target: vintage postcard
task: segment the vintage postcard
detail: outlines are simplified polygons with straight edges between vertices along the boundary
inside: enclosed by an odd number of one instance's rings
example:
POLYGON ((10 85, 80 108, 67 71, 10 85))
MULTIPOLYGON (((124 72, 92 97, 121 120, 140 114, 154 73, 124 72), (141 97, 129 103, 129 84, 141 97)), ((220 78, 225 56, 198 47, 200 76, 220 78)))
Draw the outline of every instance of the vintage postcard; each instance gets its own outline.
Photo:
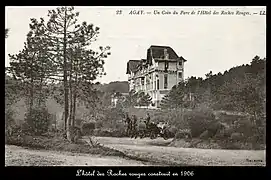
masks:
MULTIPOLYGON (((5 43, 5 129, 5 166, 12 166, 266 166, 266 20, 266 6, 209 7, 205 6, 200 7, 140 6, 131 7, 69 6, 20 7, 10 6, 6 8, 5 43)), ((128 174, 113 170, 97 173, 103 176, 193 176, 194 171, 176 172, 157 172, 137 174, 128 174)), ((94 176, 97 171, 79 169, 73 173, 79 176, 94 176)))

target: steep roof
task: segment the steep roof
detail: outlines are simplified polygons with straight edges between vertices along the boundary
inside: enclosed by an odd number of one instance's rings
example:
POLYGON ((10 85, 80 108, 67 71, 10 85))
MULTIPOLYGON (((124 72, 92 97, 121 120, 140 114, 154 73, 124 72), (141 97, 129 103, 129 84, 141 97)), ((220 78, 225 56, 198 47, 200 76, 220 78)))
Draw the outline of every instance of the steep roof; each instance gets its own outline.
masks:
POLYGON ((151 45, 149 49, 148 48, 147 57, 149 63, 151 59, 151 56, 155 61, 159 61, 164 59, 165 57, 165 53, 164 55, 165 50, 165 48, 169 56, 168 59, 173 60, 181 59, 185 61, 186 61, 183 57, 179 57, 176 53, 171 47, 167 46, 163 46, 151 45))
POLYGON ((126 74, 130 74, 130 72, 136 72, 138 68, 138 66, 142 64, 142 60, 129 60, 127 63, 127 69, 126 74))
POLYGON ((164 60, 164 51, 166 48, 168 55, 169 53, 169 59, 177 59, 178 57, 178 56, 172 48, 167 46, 156 46, 152 45, 150 48, 150 49, 152 52, 152 56, 154 59, 159 58, 163 58, 164 60))
POLYGON ((188 61, 181 56, 179 57, 176 53, 171 47, 167 46, 163 46, 151 45, 149 49, 148 47, 147 54, 147 59, 135 60, 129 60, 127 63, 127 69, 126 74, 130 74, 132 72, 136 72, 143 64, 143 66, 148 64, 152 65, 152 59, 154 59, 156 61, 163 61, 167 60, 172 61, 183 60, 184 62, 188 61), (165 59, 165 49, 168 55, 168 59, 165 59))

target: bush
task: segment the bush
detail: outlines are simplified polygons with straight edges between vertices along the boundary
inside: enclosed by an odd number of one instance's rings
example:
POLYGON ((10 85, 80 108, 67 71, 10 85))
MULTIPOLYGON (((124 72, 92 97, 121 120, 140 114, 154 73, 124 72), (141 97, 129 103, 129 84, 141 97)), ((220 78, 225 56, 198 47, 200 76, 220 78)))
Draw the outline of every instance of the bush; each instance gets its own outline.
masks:
POLYGON ((240 142, 244 140, 245 139, 247 138, 245 137, 244 136, 243 134, 238 132, 239 133, 234 132, 236 133, 232 133, 230 139, 234 141, 235 142, 241 141, 240 142))
POLYGON ((103 121, 102 120, 98 120, 96 123, 96 128, 98 128, 98 129, 103 127, 103 121))
POLYGON ((221 140, 225 140, 230 139, 232 133, 234 132, 232 128, 228 128, 230 129, 225 129, 217 133, 216 134, 214 137, 214 139, 221 140))
POLYGON ((33 133, 36 135, 40 135, 48 131, 50 122, 51 115, 46 108, 33 108, 31 114, 30 113, 30 112, 27 113, 25 119, 26 122, 30 122, 32 124, 26 124, 27 128, 26 128, 25 132, 33 133))
POLYGON ((170 126, 169 131, 173 134, 175 135, 177 133, 178 129, 178 128, 174 126, 170 126))
POLYGON ((13 120, 14 110, 13 112, 10 108, 6 108, 8 109, 5 109, 5 136, 8 137, 6 136, 11 136, 13 134, 14 130, 15 127, 16 129, 16 125, 14 119, 13 120))
POLYGON ((208 127, 207 126, 208 133, 208 137, 213 137, 220 132, 220 131, 225 129, 226 128, 222 123, 218 122, 216 120, 212 122, 210 122, 210 123, 208 127))
POLYGON ((21 132, 25 135, 29 135, 33 134, 33 128, 26 122, 24 122, 21 126, 21 132))
POLYGON ((121 122, 117 122, 116 125, 116 129, 120 131, 125 131, 125 123, 121 122))
POLYGON ((188 121, 189 127, 190 128, 192 137, 199 137, 202 133, 208 129, 213 122, 214 124, 215 118, 215 117, 213 113, 209 110, 193 110, 195 111, 187 112, 185 115, 185 120, 188 121))
POLYGON ((93 135, 95 127, 95 122, 88 122, 90 123, 86 123, 82 124, 81 129, 82 136, 83 135, 93 135))
POLYGON ((175 135, 175 139, 192 138, 191 137, 191 133, 189 129, 181 129, 183 130, 179 130, 175 135))
POLYGON ((201 139, 205 139, 205 140, 209 138, 210 137, 209 132, 210 131, 206 130, 202 133, 201 134, 199 137, 201 139))

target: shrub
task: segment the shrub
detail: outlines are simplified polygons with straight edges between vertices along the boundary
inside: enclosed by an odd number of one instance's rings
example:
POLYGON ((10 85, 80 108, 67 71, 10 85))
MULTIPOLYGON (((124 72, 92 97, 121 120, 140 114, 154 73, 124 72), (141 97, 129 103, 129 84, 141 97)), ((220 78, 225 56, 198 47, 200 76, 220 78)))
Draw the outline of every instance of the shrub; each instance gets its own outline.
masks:
POLYGON ((177 133, 178 129, 178 128, 174 126, 170 126, 169 131, 173 134, 175 135, 177 133))
POLYGON ((95 136, 99 136, 100 130, 101 129, 94 129, 93 134, 95 136))
POLYGON ((210 137, 209 132, 210 131, 206 130, 202 133, 201 134, 199 137, 201 139, 208 139, 210 137))
POLYGON ((81 131, 82 135, 93 135, 93 134, 95 127, 95 122, 89 122, 87 123, 83 123, 81 127, 81 131))
POLYGON ((225 127, 222 123, 218 122, 215 120, 212 122, 210 122, 209 126, 207 128, 208 132, 208 136, 211 137, 213 137, 222 130, 226 129, 225 128, 225 127))
POLYGON ((223 129, 222 131, 220 131, 217 133, 216 134, 214 137, 214 139, 221 140, 225 140, 230 139, 231 135, 231 134, 235 131, 231 128, 227 129, 223 129))
POLYGON ((197 137, 201 135, 205 130, 207 130, 210 125, 215 122, 215 117, 213 113, 209 110, 193 110, 195 111, 187 112, 185 115, 185 120, 188 121, 188 122, 191 132, 192 137, 197 137))
POLYGON ((116 125, 116 129, 120 131, 125 131, 125 123, 121 122, 117 122, 116 125))
POLYGON ((227 114, 224 112, 222 113, 220 113, 219 118, 222 122, 224 122, 228 124, 232 124, 237 120, 241 118, 243 118, 243 116, 239 115, 234 115, 230 114, 232 115, 227 114))
POLYGON ((181 129, 183 130, 179 130, 175 135, 175 139, 192 138, 191 137, 191 133, 189 129, 181 129))
POLYGON ((14 110, 13 112, 10 108, 6 108, 8 109, 5 109, 5 136, 8 137, 6 136, 11 136, 13 134, 14 130, 16 127, 16 125, 14 119, 13 120, 14 110))
POLYGON ((96 123, 96 128, 98 128, 98 129, 103 127, 103 121, 102 120, 98 120, 96 123))
POLYGON ((236 142, 237 141, 242 141, 244 139, 244 135, 243 134, 238 132, 239 133, 234 132, 236 133, 232 133, 230 139, 236 142))
POLYGON ((33 128, 26 122, 24 122, 21 126, 21 130, 23 134, 28 135, 34 134, 33 133, 33 128))
POLYGON ((49 126, 51 115, 46 108, 33 108, 31 114, 30 113, 30 112, 27 113, 25 119, 26 122, 31 122, 31 124, 32 124, 28 130, 29 131, 30 131, 36 135, 41 135, 43 133, 47 132, 49 128, 49 126))

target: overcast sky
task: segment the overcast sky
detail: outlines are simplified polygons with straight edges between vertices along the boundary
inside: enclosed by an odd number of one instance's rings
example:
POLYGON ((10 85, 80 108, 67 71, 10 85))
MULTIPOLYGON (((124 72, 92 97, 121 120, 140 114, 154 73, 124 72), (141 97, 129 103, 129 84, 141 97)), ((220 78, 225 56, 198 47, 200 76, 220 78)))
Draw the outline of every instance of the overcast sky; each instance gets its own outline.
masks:
MULTIPOLYGON (((183 10, 189 11, 194 10, 199 11, 196 7, 189 8, 185 7, 119 7, 75 7, 76 11, 80 12, 79 20, 88 22, 100 27, 100 35, 95 45, 111 46, 111 56, 106 60, 105 69, 107 75, 99 80, 103 83, 107 83, 111 81, 127 81, 126 68, 126 64, 128 60, 146 58, 148 48, 152 45, 166 45, 172 47, 177 54, 184 57, 187 61, 185 65, 185 78, 190 76, 205 77, 205 74, 211 70, 214 73, 223 72, 234 66, 250 63, 251 59, 256 55, 262 57, 266 57, 266 15, 260 15, 243 16, 239 15, 183 15, 128 15, 129 11, 133 9, 142 9, 146 11, 163 10, 171 11, 175 10, 179 12, 183 10), (115 15, 118 9, 122 9, 122 15, 115 15)), ((49 9, 54 9, 55 7, 25 7, 6 7, 6 28, 10 28, 9 36, 6 40, 6 56, 5 63, 7 67, 9 62, 7 54, 14 54, 21 50, 26 39, 26 35, 29 30, 29 26, 30 18, 34 18, 47 17, 47 13, 49 9)), ((239 10, 259 13, 260 10, 265 10, 265 7, 238 7, 239 10)), ((201 10, 216 10, 220 12, 221 8, 216 8, 201 7, 201 10)), ((228 7, 222 9, 226 10, 237 11, 234 9, 228 7)))

